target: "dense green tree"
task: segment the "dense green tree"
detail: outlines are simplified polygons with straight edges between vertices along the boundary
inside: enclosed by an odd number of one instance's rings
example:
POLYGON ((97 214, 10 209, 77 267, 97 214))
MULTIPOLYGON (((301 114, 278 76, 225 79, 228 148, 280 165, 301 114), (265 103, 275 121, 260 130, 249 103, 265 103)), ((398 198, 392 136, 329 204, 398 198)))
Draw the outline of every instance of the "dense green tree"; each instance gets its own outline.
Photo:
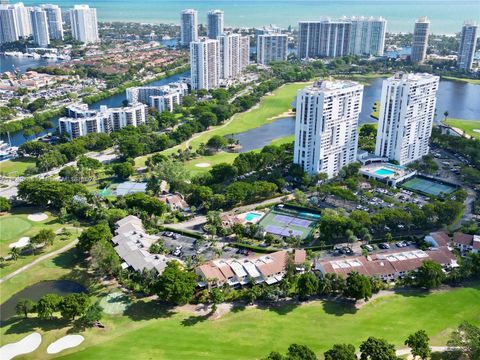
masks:
POLYGON ((163 273, 158 277, 157 292, 160 299, 167 302, 177 305, 182 305, 188 303, 193 297, 196 285, 196 276, 193 272, 189 272, 182 269, 180 264, 176 261, 170 261, 167 265, 163 273))
POLYGON ((211 200, 213 193, 212 189, 206 186, 205 186, 196 185, 191 188, 189 197, 188 198, 188 202, 190 205, 199 206, 211 200))
POLYGON ((47 319, 52 318, 54 313, 58 311, 62 299, 59 295, 53 294, 46 294, 40 298, 36 305, 36 310, 39 317, 43 319, 47 319))
POLYGON ((118 179, 125 180, 127 179, 134 174, 134 168, 132 164, 128 162, 125 162, 121 163, 113 164, 112 169, 115 175, 118 179))
POLYGON ((59 305, 59 309, 61 314, 64 319, 69 320, 75 320, 76 317, 84 315, 87 309, 90 305, 90 300, 89 296, 84 293, 73 293, 75 294, 70 294, 64 297, 61 301, 59 305))
POLYGON ((222 136, 218 135, 215 135, 209 139, 206 145, 210 148, 214 149, 217 151, 226 147, 228 144, 227 140, 222 136))
POLYGON ((415 273, 415 284, 420 287, 428 289, 431 289, 439 287, 445 279, 446 277, 441 265, 431 260, 425 260, 422 265, 415 273))
POLYGON ((36 161, 36 166, 40 172, 45 172, 57 167, 58 167, 67 163, 67 157, 63 154, 56 150, 52 150, 54 151, 47 152, 39 156, 36 161))
POLYGON ((427 360, 431 354, 431 350, 429 344, 429 338, 427 334, 424 330, 420 330, 416 332, 408 336, 408 337, 405 341, 405 345, 411 348, 411 352, 414 357, 418 357, 423 360, 427 360))
POLYGON ((110 275, 114 275, 118 274, 121 268, 121 263, 120 259, 118 255, 114 249, 111 243, 104 240, 100 240, 93 244, 90 250, 92 268, 101 276, 110 275))
POLYGON ((26 318, 27 318, 29 313, 32 313, 35 309, 35 304, 32 300, 28 299, 21 299, 17 302, 16 307, 16 314, 21 315, 22 315, 26 318))
POLYGON ((5 197, 1 196, 0 197, 0 212, 6 212, 10 211, 11 207, 10 203, 9 202, 5 197))
POLYGON ((100 305, 99 302, 95 302, 87 308, 87 309, 83 315, 80 319, 80 321, 83 325, 87 326, 91 326, 100 321, 102 317, 103 309, 100 305))
POLYGON ((475 360, 480 359, 480 327, 476 326, 471 323, 467 322, 463 322, 458 328, 451 336, 451 338, 448 343, 448 346, 460 348, 463 355, 466 359, 471 360, 475 360))
POLYGON ((354 299, 356 301, 363 299, 366 301, 372 296, 372 290, 371 283, 368 277, 362 275, 355 271, 348 273, 346 281, 346 286, 344 290, 344 294, 346 297, 354 299))
POLYGON ((52 150, 52 146, 43 142, 39 141, 27 141, 19 146, 18 153, 19 155, 24 156, 38 157, 52 150))
POLYGON ((51 229, 41 229, 37 234, 30 238, 30 243, 36 245, 52 245, 54 241, 56 236, 55 232, 51 229))
POLYGON ((373 337, 370 337, 360 345, 360 349, 361 355, 360 360, 397 360, 395 349, 394 345, 389 344, 386 340, 373 337))
POLYGON ((297 288, 299 299, 303 301, 307 300, 309 297, 317 292, 318 280, 314 274, 310 272, 305 272, 299 276, 297 283, 297 288))
POLYGON ((77 166, 80 168, 85 168, 95 170, 101 168, 102 166, 101 162, 96 159, 88 157, 84 155, 82 155, 78 157, 77 162, 77 166))
POLYGON ((237 176, 238 170, 236 167, 230 164, 226 163, 221 163, 213 166, 211 170, 209 172, 212 176, 213 182, 216 183, 222 183, 231 180, 237 176))
POLYGON ((335 344, 332 348, 324 353, 324 360, 357 360, 357 357, 355 352, 355 348, 353 345, 349 344, 335 344))
POLYGON ((132 209, 136 209, 144 211, 150 215, 160 216, 167 211, 167 207, 163 202, 156 198, 143 193, 132 193, 134 194, 129 194, 124 197, 125 202, 128 208, 132 209))
POLYGON ((94 244, 101 241, 108 242, 112 240, 112 234, 110 229, 107 223, 101 222, 94 226, 90 227, 83 231, 79 238, 79 243, 78 241, 77 247, 80 251, 85 252, 90 250, 94 244))

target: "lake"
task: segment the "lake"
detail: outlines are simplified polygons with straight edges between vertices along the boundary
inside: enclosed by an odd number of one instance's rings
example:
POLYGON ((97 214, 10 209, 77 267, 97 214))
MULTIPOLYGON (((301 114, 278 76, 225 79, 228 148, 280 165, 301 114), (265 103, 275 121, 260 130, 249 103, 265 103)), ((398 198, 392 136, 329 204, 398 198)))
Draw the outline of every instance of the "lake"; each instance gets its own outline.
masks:
MULTIPOLYGON (((96 8, 99 21, 128 21, 146 23, 172 23, 179 24, 181 10, 191 7, 199 11, 199 23, 206 23, 206 12, 211 9, 222 9, 225 13, 225 25, 236 27, 256 27, 270 24, 274 24, 285 28, 289 26, 297 27, 298 21, 305 20, 316 20, 324 16, 337 17, 346 15, 369 16, 383 16, 388 20, 387 31, 400 32, 412 32, 415 20, 421 16, 427 16, 431 21, 431 32, 436 33, 445 33, 452 34, 460 31, 464 21, 480 13, 480 2, 476 0, 337 0, 194 0, 143 0, 139 1, 123 0, 87 0, 80 2, 96 8)), ((79 2, 76 0, 54 0, 53 3, 68 9, 79 2)), ((44 0, 24 0, 25 5, 42 4, 44 0)))
POLYGON ((20 299, 29 299, 35 302, 39 300, 43 295, 50 294, 56 294, 61 296, 65 296, 70 294, 77 293, 86 292, 85 287, 75 282, 67 280, 53 280, 49 281, 43 281, 28 287, 14 295, 5 302, 0 305, 0 322, 3 322, 15 315, 15 309, 16 305, 20 299))

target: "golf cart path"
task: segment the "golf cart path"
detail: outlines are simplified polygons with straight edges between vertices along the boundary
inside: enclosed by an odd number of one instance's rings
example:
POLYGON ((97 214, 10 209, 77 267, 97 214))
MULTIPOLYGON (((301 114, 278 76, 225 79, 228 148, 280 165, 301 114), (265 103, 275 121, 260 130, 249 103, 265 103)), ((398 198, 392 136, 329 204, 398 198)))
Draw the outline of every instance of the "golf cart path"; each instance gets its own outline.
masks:
POLYGON ((30 263, 26 265, 25 265, 11 273, 0 279, 0 283, 2 283, 25 271, 35 265, 47 259, 57 255, 66 251, 70 249, 78 243, 78 239, 76 239, 61 248, 41 256, 30 263))
MULTIPOLYGON (((445 352, 451 349, 454 349, 454 347, 442 346, 432 346, 429 348, 433 351, 431 352, 445 352)), ((411 349, 409 348, 406 348, 402 349, 396 350, 396 356, 400 356, 411 355, 411 349)))

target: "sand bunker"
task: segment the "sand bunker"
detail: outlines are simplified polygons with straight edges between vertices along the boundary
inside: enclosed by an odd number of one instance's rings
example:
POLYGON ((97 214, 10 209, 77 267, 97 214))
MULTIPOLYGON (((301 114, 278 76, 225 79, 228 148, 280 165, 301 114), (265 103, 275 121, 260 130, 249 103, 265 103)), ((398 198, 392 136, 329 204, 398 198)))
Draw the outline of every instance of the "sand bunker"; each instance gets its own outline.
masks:
POLYGON ((9 248, 21 248, 26 246, 27 245, 28 245, 30 238, 28 237, 21 237, 19 240, 13 243, 9 244, 9 248))
POLYGON ((197 163, 199 164, 195 164, 195 166, 201 168, 205 168, 210 166, 210 163, 197 163))
POLYGON ((67 349, 75 347, 79 345, 84 341, 84 337, 80 335, 67 335, 57 340, 49 345, 47 349, 47 353, 50 354, 55 354, 67 349))
POLYGON ((34 351, 40 346, 42 339, 41 335, 35 332, 25 337, 17 342, 5 345, 0 348, 0 359, 5 360, 9 360, 19 355, 26 354, 30 353, 34 351))
POLYGON ((479 133, 480 133, 480 129, 473 129, 474 132, 479 133))
POLYGON ((29 215, 28 216, 28 220, 34 221, 37 222, 43 221, 47 219, 48 217, 48 215, 44 213, 37 213, 29 215))

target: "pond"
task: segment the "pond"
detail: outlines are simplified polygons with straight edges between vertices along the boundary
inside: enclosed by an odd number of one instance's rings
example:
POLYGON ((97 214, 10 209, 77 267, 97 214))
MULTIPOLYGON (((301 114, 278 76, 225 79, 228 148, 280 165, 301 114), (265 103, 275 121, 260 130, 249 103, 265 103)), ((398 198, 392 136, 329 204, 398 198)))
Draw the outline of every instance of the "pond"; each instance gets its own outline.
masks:
POLYGON ((15 309, 16 305, 20 299, 29 299, 36 302, 44 295, 53 293, 62 296, 70 294, 86 292, 86 288, 77 282, 66 280, 53 280, 51 281, 43 281, 28 287, 21 291, 15 294, 5 302, 0 305, 0 322, 3 322, 7 320, 15 314, 15 309))

